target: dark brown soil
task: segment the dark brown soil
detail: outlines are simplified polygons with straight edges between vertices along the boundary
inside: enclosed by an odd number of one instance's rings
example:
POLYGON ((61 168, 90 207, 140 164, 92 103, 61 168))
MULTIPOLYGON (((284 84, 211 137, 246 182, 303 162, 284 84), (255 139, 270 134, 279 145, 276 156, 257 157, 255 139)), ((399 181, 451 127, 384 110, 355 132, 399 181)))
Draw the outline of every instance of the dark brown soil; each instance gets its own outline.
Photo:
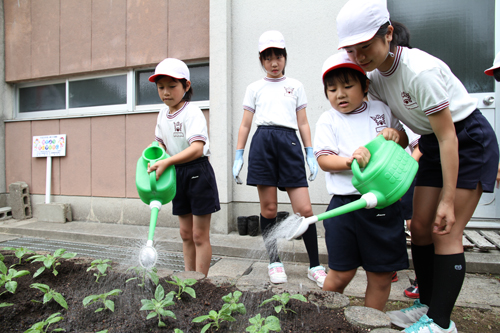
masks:
MULTIPOLYGON (((0 308, 0 325, 2 333, 23 332, 34 324, 47 318, 53 313, 60 312, 65 319, 49 327, 49 332, 56 328, 63 328, 68 332, 96 332, 107 329, 111 332, 131 332, 173 332, 174 328, 178 328, 185 332, 199 332, 208 321, 203 323, 192 323, 193 318, 208 314, 210 310, 218 311, 223 304, 222 297, 237 289, 232 285, 217 287, 204 279, 193 286, 196 292, 197 299, 185 294, 171 306, 165 309, 173 311, 177 318, 163 317, 166 327, 158 328, 158 318, 145 319, 149 311, 139 311, 142 305, 140 299, 153 299, 155 290, 151 285, 141 288, 136 280, 125 283, 134 275, 112 271, 96 283, 92 273, 87 271, 90 261, 82 259, 62 260, 62 265, 56 267, 59 273, 56 277, 48 270, 33 280, 32 275, 43 263, 23 263, 13 268, 17 270, 29 270, 31 274, 16 279, 18 286, 14 295, 8 292, 0 296, 0 303, 14 303, 13 306, 0 308), (82 302, 86 296, 105 293, 115 289, 123 290, 119 296, 108 297, 115 302, 115 311, 94 312, 99 306, 94 304, 84 308, 82 302), (30 300, 42 301, 43 294, 39 290, 29 287, 33 282, 46 284, 64 296, 69 306, 67 311, 53 300, 46 304, 36 303, 30 300)), ((292 299, 287 306, 298 313, 276 314, 271 303, 258 308, 262 301, 274 295, 269 291, 256 293, 244 292, 240 301, 246 305, 247 315, 234 314, 236 322, 223 322, 218 332, 244 332, 249 325, 248 319, 259 313, 264 317, 275 314, 280 320, 282 332, 324 332, 361 333, 367 331, 352 326, 345 320, 343 309, 333 310, 292 299)), ((161 279, 160 282, 167 293, 178 288, 161 279)), ((5 261, 7 268, 15 262, 13 257, 5 256, 5 261)), ((1 286, 0 293, 6 290, 1 286)), ((5 255, 11 252, 1 251, 5 255)))

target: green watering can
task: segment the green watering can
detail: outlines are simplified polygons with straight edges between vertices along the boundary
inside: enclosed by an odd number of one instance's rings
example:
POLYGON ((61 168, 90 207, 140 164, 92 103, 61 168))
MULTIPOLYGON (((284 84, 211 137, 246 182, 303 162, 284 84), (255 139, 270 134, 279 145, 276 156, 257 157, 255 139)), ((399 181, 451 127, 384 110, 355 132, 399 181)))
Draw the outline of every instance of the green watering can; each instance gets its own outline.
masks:
POLYGON ((298 225, 297 229, 292 227, 286 238, 289 240, 299 237, 307 230, 310 224, 360 209, 365 208, 373 208, 382 209, 398 201, 408 190, 418 170, 418 163, 399 145, 393 141, 388 141, 381 135, 379 135, 365 146, 369 151, 371 155, 370 159, 364 170, 361 170, 356 160, 353 160, 351 167, 353 173, 352 184, 362 195, 360 199, 318 215, 305 218, 296 215, 289 217, 294 226, 298 225))
POLYGON ((158 142, 154 141, 151 146, 147 148, 143 151, 142 156, 138 159, 136 169, 136 185, 139 196, 142 201, 150 206, 151 210, 151 214, 148 238, 146 245, 141 250, 139 254, 139 261, 142 267, 149 269, 155 265, 157 260, 157 253, 153 246, 153 239, 157 221, 158 213, 162 205, 169 203, 175 197, 176 191, 176 174, 174 166, 170 166, 163 172, 158 181, 156 179, 156 171, 149 173, 147 172, 148 164, 151 165, 160 160, 170 157, 163 148, 160 147, 158 142))

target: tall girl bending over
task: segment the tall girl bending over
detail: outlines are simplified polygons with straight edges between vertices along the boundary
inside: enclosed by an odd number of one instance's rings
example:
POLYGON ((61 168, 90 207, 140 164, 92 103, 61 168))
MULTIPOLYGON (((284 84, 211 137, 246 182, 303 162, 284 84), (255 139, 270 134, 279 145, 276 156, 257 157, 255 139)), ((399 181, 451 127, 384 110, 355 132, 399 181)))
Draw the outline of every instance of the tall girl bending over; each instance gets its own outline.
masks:
POLYGON ((337 29, 339 37, 339 46, 347 51, 350 58, 368 72, 370 80, 369 98, 382 101, 389 105, 392 112, 414 132, 421 135, 419 147, 423 155, 420 159, 414 195, 414 207, 411 228, 412 242, 411 247, 414 266, 420 289, 420 297, 411 308, 388 313, 393 323, 406 328, 404 332, 457 332, 455 325, 450 319, 451 312, 461 289, 466 270, 462 241, 463 230, 473 214, 483 192, 493 192, 496 178, 499 159, 498 145, 494 131, 489 123, 476 107, 477 101, 470 97, 464 86, 444 62, 420 50, 401 46, 408 45, 408 32, 405 27, 389 20, 389 13, 383 1, 349 0, 337 15, 337 29))
MULTIPOLYGON (((286 190, 290 199, 293 211, 305 217, 313 216, 304 164, 304 157, 296 131, 299 131, 306 153, 307 163, 311 172, 309 180, 313 181, 319 169, 313 153, 310 129, 306 113, 307 102, 303 85, 297 80, 284 76, 287 57, 283 35, 277 31, 267 31, 259 38, 259 58, 262 66, 267 74, 264 78, 251 84, 247 88, 243 104, 244 112, 238 135, 237 147, 233 169, 233 177, 238 184, 242 183, 238 176, 243 164, 243 154, 254 116, 257 128, 251 143, 248 160, 247 185, 257 186, 261 206, 260 224, 266 248, 270 261, 268 273, 272 283, 287 283, 287 277, 282 263, 278 255, 276 240, 269 237, 269 232, 276 223, 277 209, 277 189, 286 190)), ((320 265, 319 259, 316 226, 312 224, 303 236, 310 262, 308 277, 322 287, 326 276, 324 267, 320 265)))

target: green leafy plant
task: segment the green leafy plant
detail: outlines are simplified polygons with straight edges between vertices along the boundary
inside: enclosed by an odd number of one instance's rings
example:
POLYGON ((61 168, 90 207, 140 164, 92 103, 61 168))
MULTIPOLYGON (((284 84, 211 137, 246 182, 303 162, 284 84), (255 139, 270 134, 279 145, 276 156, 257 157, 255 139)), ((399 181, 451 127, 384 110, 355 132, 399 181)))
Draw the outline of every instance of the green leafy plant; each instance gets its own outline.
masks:
POLYGON ((229 308, 232 314, 235 311, 240 313, 241 314, 246 314, 246 309, 244 304, 242 303, 238 303, 239 300, 242 295, 243 294, 239 291, 235 291, 234 293, 230 293, 227 295, 222 297, 222 300, 227 304, 229 304, 229 308))
MULTIPOLYGON (((61 315, 59 317, 60 313, 55 313, 50 316, 45 320, 34 324, 27 330, 23 333, 44 333, 48 332, 48 329, 50 325, 58 322, 64 319, 61 315)), ((61 332, 66 330, 62 328, 58 328, 51 331, 49 332, 61 332)))
POLYGON ((176 294, 177 299, 181 299, 181 294, 185 292, 186 293, 190 295, 191 297, 196 298, 196 294, 194 289, 189 286, 196 284, 197 280, 188 278, 183 280, 174 275, 175 276, 172 276, 173 281, 164 280, 168 283, 171 284, 178 286, 178 291, 177 296, 176 294))
POLYGON ((231 312, 229 308, 229 304, 224 304, 219 312, 214 311, 216 310, 211 310, 208 315, 200 316, 193 319, 192 322, 199 323, 203 322, 207 320, 213 321, 208 323, 201 329, 200 333, 206 332, 210 327, 215 326, 218 331, 222 322, 224 321, 233 322, 237 320, 231 316, 231 312))
POLYGON ((104 329, 106 330, 102 330, 95 333, 108 333, 108 329, 104 329))
POLYGON ((271 315, 266 318, 262 318, 260 314, 258 314, 248 320, 252 324, 246 328, 246 332, 257 333, 267 333, 272 331, 277 332, 281 332, 280 322, 277 317, 271 315))
POLYGON ((277 295, 275 295, 271 298, 263 301, 259 306, 259 307, 264 305, 270 302, 276 301, 280 303, 280 304, 274 307, 276 313, 280 313, 282 309, 286 314, 288 310, 289 311, 296 313, 296 312, 286 307, 290 299, 295 299, 303 302, 307 302, 307 300, 303 295, 299 294, 290 295, 289 293, 284 292, 284 293, 277 295))
POLYGON ((114 312, 114 302, 110 300, 107 299, 107 297, 112 296, 116 296, 122 291, 118 289, 117 289, 112 290, 112 291, 98 295, 90 295, 84 298, 83 303, 84 307, 86 307, 91 304, 98 302, 102 302, 104 306, 104 307, 99 308, 94 312, 99 312, 103 310, 108 309, 114 312))
POLYGON ((15 251, 14 252, 14 254, 19 260, 18 264, 21 264, 22 258, 27 254, 34 254, 35 252, 26 248, 20 247, 21 248, 8 247, 4 247, 3 250, 15 251))
POLYGON ((11 306, 15 304, 11 303, 8 303, 2 302, 4 303, 0 303, 0 308, 5 307, 11 306))
POLYGON ((34 283, 30 285, 31 288, 35 288, 43 292, 44 293, 43 302, 35 301, 37 300, 33 300, 31 301, 45 304, 53 299, 64 308, 68 310, 68 306, 66 301, 64 297, 59 293, 49 287, 48 285, 39 283, 34 283))
POLYGON ((106 259, 98 259, 91 262, 91 266, 87 269, 87 272, 93 269, 97 269, 97 273, 92 274, 96 277, 96 283, 98 283, 99 278, 105 276, 107 276, 106 272, 108 268, 112 270, 112 266, 107 263, 111 261, 112 260, 106 259))
POLYGON ((131 267, 126 270, 127 273, 130 270, 134 270, 135 272, 138 276, 131 278, 126 280, 126 283, 133 280, 140 279, 141 279, 141 283, 138 284, 138 286, 143 287, 145 286, 146 277, 148 276, 152 280, 155 285, 158 285, 159 281, 159 278, 157 274, 157 269, 158 268, 154 267, 150 269, 146 269, 142 267, 131 267))
POLYGON ((4 263, 0 261, 0 287, 5 286, 5 291, 0 294, 1 295, 8 291, 13 294, 14 294, 17 288, 18 283, 14 279, 30 274, 30 271, 24 270, 18 271, 13 268, 7 268, 4 263))
POLYGON ((56 267, 60 264, 59 259, 69 259, 75 257, 78 253, 66 253, 65 254, 66 250, 61 248, 55 251, 53 255, 48 254, 46 255, 37 255, 29 257, 27 260, 34 262, 40 261, 43 262, 43 266, 41 267, 34 273, 33 278, 37 277, 39 275, 45 271, 45 269, 49 269, 52 268, 52 272, 56 277, 58 273, 56 267))
POLYGON ((175 328, 174 331, 174 333, 185 333, 183 331, 177 328, 175 328))
POLYGON ((150 319, 158 316, 158 327, 166 327, 165 323, 161 321, 161 316, 167 316, 176 319, 175 315, 172 311, 166 310, 164 308, 171 305, 174 305, 173 298, 176 292, 172 291, 165 296, 164 289, 161 285, 158 285, 155 291, 154 298, 150 300, 146 299, 142 299, 141 302, 143 305, 140 310, 151 311, 148 315, 146 319, 150 319))

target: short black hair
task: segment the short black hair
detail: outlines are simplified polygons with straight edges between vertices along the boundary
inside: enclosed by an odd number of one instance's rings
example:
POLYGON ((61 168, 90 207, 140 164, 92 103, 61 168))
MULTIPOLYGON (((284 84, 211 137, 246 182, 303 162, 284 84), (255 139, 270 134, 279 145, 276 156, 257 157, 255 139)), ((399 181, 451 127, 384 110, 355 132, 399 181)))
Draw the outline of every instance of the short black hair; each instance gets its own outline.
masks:
MULTIPOLYGON (((182 99, 183 100, 188 102, 191 100, 193 93, 193 89, 191 85, 189 89, 186 93, 185 93, 182 99)), ((183 78, 184 79, 179 79, 172 77, 168 76, 169 77, 174 81, 176 82, 180 82, 182 85, 185 90, 187 86, 187 80, 183 78)), ((168 75, 160 75, 154 78, 156 83, 155 84, 159 83, 157 82, 168 75)))
MULTIPOLYGON (((262 67, 264 67, 263 64, 264 59, 273 55, 278 56, 283 56, 285 59, 285 67, 286 67, 287 54, 286 49, 287 48, 280 49, 282 48, 268 48, 259 53, 259 59, 261 63, 262 67)), ((283 76, 285 73, 285 68, 283 70, 283 76)))
POLYGON ((345 84, 350 82, 350 78, 351 79, 357 80, 361 85, 363 92, 367 89, 367 81, 368 79, 366 75, 359 71, 351 68, 345 67, 340 67, 342 68, 337 68, 326 73, 323 79, 324 89, 325 96, 328 98, 327 89, 329 85, 331 86, 335 84, 336 81, 338 81, 345 84))
POLYGON ((499 82, 500 82, 500 68, 497 68, 493 70, 493 75, 496 81, 499 82))

